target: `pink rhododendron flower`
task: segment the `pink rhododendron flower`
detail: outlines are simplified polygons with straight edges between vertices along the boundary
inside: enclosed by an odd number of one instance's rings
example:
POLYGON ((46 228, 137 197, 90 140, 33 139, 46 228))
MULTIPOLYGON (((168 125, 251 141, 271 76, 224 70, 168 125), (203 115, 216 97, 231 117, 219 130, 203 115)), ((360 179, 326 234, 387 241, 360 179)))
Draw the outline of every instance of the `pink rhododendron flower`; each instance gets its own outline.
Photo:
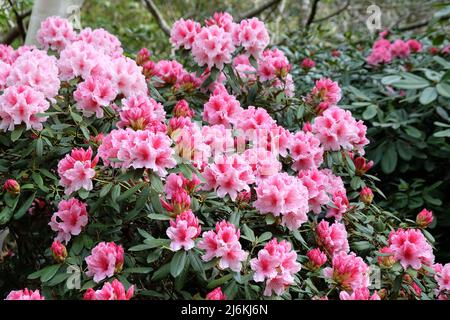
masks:
POLYGON ((217 287, 206 295, 206 300, 227 300, 227 296, 223 293, 221 287, 217 287))
POLYGON ((424 265, 431 266, 434 262, 434 257, 431 245, 428 242, 420 230, 412 229, 405 230, 401 228, 395 231, 391 231, 389 235, 389 248, 394 254, 394 258, 399 261, 405 270, 410 266, 412 268, 418 270, 424 265))
POLYGON ((124 261, 124 251, 121 245, 117 245, 113 242, 101 242, 93 248, 91 254, 85 258, 87 265, 88 269, 86 273, 88 276, 93 277, 93 280, 97 283, 106 278, 113 276, 115 272, 120 272, 122 269, 124 261))
POLYGON ((93 153, 91 148, 89 147, 86 151, 81 148, 72 150, 71 154, 67 154, 58 164, 58 173, 60 177, 60 181, 59 184, 65 188, 65 194, 68 195, 82 188, 88 191, 92 190, 93 186, 92 183, 92 179, 96 174, 94 169, 98 161, 98 156, 95 156, 92 160, 93 153))
POLYGON ((316 64, 314 61, 308 58, 306 58, 302 60, 301 65, 302 68, 308 70, 313 68, 316 64))
POLYGON ((381 257, 381 255, 377 257, 377 260, 379 264, 384 266, 386 267, 390 267, 395 264, 396 260, 393 255, 395 253, 388 247, 384 247, 379 250, 379 253, 383 254, 381 257))
POLYGON ((233 18, 229 13, 225 12, 215 12, 212 17, 204 21, 207 26, 216 25, 222 28, 225 32, 229 33, 233 33, 236 27, 237 28, 238 26, 239 25, 233 22, 233 18))
POLYGON ((170 147, 172 142, 168 136, 160 132, 155 133, 148 130, 143 130, 135 131, 128 128, 124 129, 114 130, 104 138, 102 143, 98 150, 98 154, 105 165, 116 167, 128 168, 132 167, 136 169, 141 168, 147 168, 152 170, 161 176, 165 176, 168 168, 172 168, 177 164, 173 158, 174 150, 170 147), (110 162, 114 158, 120 160, 116 162, 110 162))
POLYGON ((25 124, 27 130, 34 129, 40 131, 43 129, 42 123, 48 120, 46 116, 42 117, 38 116, 39 113, 43 113, 50 107, 49 102, 45 100, 44 94, 26 85, 15 85, 7 88, 0 97, 0 129, 6 131, 13 131, 16 125, 25 124))
POLYGON ((147 85, 144 75, 142 73, 142 67, 137 65, 135 61, 129 58, 124 57, 120 57, 113 60, 112 65, 113 70, 112 75, 112 81, 115 83, 118 90, 120 92, 126 97, 143 94, 145 95, 148 92, 147 85))
POLYGON ((238 28, 234 31, 235 35, 235 42, 244 47, 248 54, 258 58, 263 51, 268 45, 270 41, 269 35, 264 23, 257 18, 250 18, 252 19, 242 20, 238 28))
POLYGON ((369 205, 372 203, 374 196, 372 190, 368 187, 364 187, 360 192, 360 200, 367 205, 369 205))
MULTIPOLYGON (((246 79, 250 81, 255 81, 256 79, 256 75, 255 77, 256 70, 251 64, 248 56, 244 54, 243 54, 236 56, 233 60, 233 65, 235 69, 239 74, 240 78, 244 80, 246 79)), ((245 90, 245 88, 242 89, 245 90)))
POLYGON ((49 224, 52 230, 58 232, 56 240, 61 241, 68 243, 72 235, 80 235, 82 228, 86 226, 88 222, 88 216, 85 203, 78 200, 79 199, 71 198, 68 200, 63 200, 59 203, 58 207, 58 211, 54 213, 49 224))
POLYGON ((151 52, 146 48, 144 47, 140 49, 136 56, 136 63, 141 66, 145 64, 150 58, 151 56, 151 52))
POLYGON ((7 86, 7 79, 10 73, 12 66, 0 60, 0 91, 3 91, 7 86))
POLYGON ((68 255, 66 247, 58 240, 54 240, 51 246, 52 255, 56 262, 61 263, 63 263, 68 255))
POLYGON ((437 293, 445 292, 446 294, 450 293, 450 263, 448 263, 443 266, 439 264, 435 265, 435 275, 434 277, 438 285, 437 293))
MULTIPOLYGON (((178 81, 182 79, 180 78, 187 73, 179 62, 175 60, 161 60, 156 63, 154 70, 154 76, 157 76, 163 83, 163 85, 168 85, 166 84, 173 85, 178 81)), ((161 86, 158 83, 157 86, 161 86)))
POLYGON ((185 177, 181 172, 177 174, 172 173, 167 176, 165 185, 164 186, 164 192, 167 199, 170 199, 176 194, 184 192, 192 193, 195 189, 202 181, 194 174, 190 180, 185 177))
POLYGON ((383 38, 381 38, 374 42, 374 43, 372 47, 372 50, 370 54, 366 59, 366 60, 368 64, 376 66, 382 64, 387 64, 391 62, 393 57, 391 53, 391 43, 387 40, 383 38))
POLYGON ((262 143, 268 141, 262 138, 268 134, 270 130, 276 126, 276 122, 268 113, 264 108, 256 108, 253 106, 249 106, 248 108, 240 112, 237 118, 236 129, 240 131, 240 133, 250 140, 261 139, 262 143))
POLYGON ((322 164, 323 160, 323 149, 320 145, 320 141, 309 132, 298 131, 292 138, 290 142, 289 149, 289 153, 293 160, 292 169, 299 171, 301 170, 318 168, 322 164))
POLYGON ((109 106, 116 97, 118 93, 114 85, 109 79, 100 77, 88 77, 84 82, 81 82, 77 85, 77 89, 74 93, 74 99, 77 103, 76 108, 82 111, 85 116, 89 117, 95 114, 97 118, 103 118, 103 107, 109 106))
POLYGON ((316 248, 309 251, 308 250, 307 257, 309 258, 309 262, 311 266, 315 269, 317 269, 319 268, 327 262, 327 258, 326 254, 322 252, 319 248, 316 248))
POLYGON ((1 61, 7 64, 11 64, 13 63, 15 59, 15 55, 14 48, 9 45, 5 44, 0 44, 0 61, 1 61))
POLYGON ((341 109, 342 108, 334 107, 324 111, 322 115, 316 118, 313 127, 313 132, 317 138, 321 141, 322 147, 326 150, 338 151, 342 148, 346 150, 356 150, 361 154, 365 153, 363 147, 369 143, 368 139, 365 137, 366 127, 361 120, 357 121, 354 119, 350 111, 341 109))
POLYGON ((155 132, 166 132, 166 127, 163 123, 165 120, 165 113, 164 108, 162 105, 146 95, 138 95, 123 99, 122 100, 122 107, 119 112, 120 120, 117 124, 117 128, 123 128, 130 127, 136 130, 149 130, 155 132))
POLYGON ((321 247, 332 256, 337 255, 340 251, 345 253, 349 251, 349 246, 347 238, 347 232, 343 223, 336 222, 330 225, 328 221, 323 220, 316 226, 316 233, 318 238, 318 242, 321 247))
POLYGON ((33 291, 26 288, 22 290, 12 291, 8 294, 8 295, 5 300, 45 300, 45 297, 40 294, 39 290, 37 290, 33 291))
POLYGON ((427 209, 423 209, 417 216, 416 218, 416 222, 420 227, 424 228, 431 224, 433 221, 433 215, 432 211, 428 211, 427 209))
POLYGON ((286 78, 287 75, 291 68, 289 62, 285 56, 283 52, 275 48, 271 50, 268 49, 263 52, 261 56, 258 60, 258 66, 257 73, 261 81, 266 81, 272 80, 277 77, 282 79, 286 78))
POLYGON ((50 49, 60 51, 65 48, 66 44, 70 43, 76 39, 76 35, 70 22, 66 19, 61 18, 57 16, 52 16, 47 18, 41 22, 40 28, 37 33, 37 39, 41 46, 46 50, 50 49))
POLYGON ((255 182, 255 178, 252 169, 242 156, 234 154, 229 156, 225 155, 216 156, 214 163, 204 169, 203 175, 206 180, 205 189, 208 190, 214 189, 219 197, 224 197, 228 194, 234 202, 238 193, 244 190, 249 191, 250 190, 249 185, 255 182))
POLYGON ((20 189, 21 191, 20 185, 16 180, 12 179, 7 179, 3 185, 3 191, 7 192, 14 196, 20 194, 20 189))
POLYGON ((328 267, 323 270, 324 276, 331 279, 340 285, 345 291, 349 291, 351 292, 360 289, 369 287, 369 268, 365 262, 363 261, 361 257, 357 257, 354 252, 348 253, 341 251, 333 255, 332 264, 332 268, 328 267))
POLYGON ((411 52, 415 53, 423 51, 422 50, 422 46, 421 42, 415 39, 408 39, 410 40, 406 41, 411 52))
POLYGON ((266 280, 266 287, 264 291, 264 295, 269 296, 273 293, 280 296, 288 287, 294 283, 293 275, 300 271, 301 265, 296 261, 297 257, 296 251, 292 250, 291 244, 285 240, 279 242, 274 238, 265 245, 263 249, 258 252, 258 256, 250 261, 250 265, 254 273, 253 277, 254 281, 259 282, 266 280))
POLYGON ((166 201, 162 199, 160 199, 160 201, 163 207, 164 208, 173 216, 178 215, 188 210, 190 210, 191 200, 190 196, 188 194, 185 190, 181 190, 181 192, 179 192, 173 195, 169 202, 166 201))
POLYGON ((8 86, 24 85, 32 87, 35 90, 43 93, 46 98, 52 100, 58 93, 60 86, 60 80, 58 77, 58 72, 57 61, 55 57, 47 55, 45 51, 35 49, 24 53, 18 57, 12 65, 7 81, 8 86))
POLYGON ((259 182, 256 188, 257 199, 253 205, 261 214, 265 214, 269 213, 276 217, 282 215, 282 224, 291 230, 295 230, 303 223, 308 220, 306 214, 309 210, 308 203, 308 191, 306 188, 298 178, 290 176, 285 172, 270 176, 259 182))
POLYGON ((191 109, 190 108, 188 102, 184 99, 182 99, 177 102, 173 110, 173 115, 176 117, 194 117, 194 111, 191 109))
POLYGON ((359 289, 355 289, 350 295, 349 293, 345 291, 341 291, 339 295, 340 300, 381 300, 379 296, 376 292, 371 295, 370 296, 370 291, 366 288, 357 288, 359 289))
POLYGON ((307 103, 317 106, 320 111, 322 111, 334 106, 340 101, 341 97, 341 90, 338 84, 330 79, 326 78, 323 78, 316 81, 315 85, 311 91, 308 95, 306 99, 307 103))
POLYGON ((224 125, 220 124, 221 125, 203 126, 202 127, 201 131, 203 142, 211 148, 211 153, 213 157, 226 153, 234 152, 235 148, 235 140, 232 135, 232 129, 227 129, 224 125))
POLYGON ((326 217, 329 218, 329 217, 333 217, 337 220, 335 221, 339 221, 341 220, 343 215, 349 208, 349 202, 345 193, 345 192, 338 191, 333 194, 332 199, 332 206, 329 206, 326 217))
POLYGON ((105 282, 102 288, 95 291, 90 287, 83 296, 83 300, 129 300, 133 297, 134 293, 134 285, 130 286, 128 290, 126 290, 122 283, 119 280, 115 279, 111 283, 105 282))
POLYGON ((410 52, 410 48, 407 42, 406 42, 402 40, 398 39, 391 44, 390 49, 391 53, 393 57, 405 58, 409 56, 410 52))
POLYGON ((208 122, 211 125, 216 125, 221 124, 228 128, 229 128, 231 124, 235 124, 238 120, 238 119, 242 114, 243 109, 242 109, 238 100, 234 96, 229 94, 224 90, 218 90, 216 89, 210 97, 208 101, 204 106, 204 110, 202 116, 204 121, 208 122))
POLYGON ((201 29, 201 25, 199 23, 192 20, 191 19, 185 20, 181 18, 174 23, 172 27, 170 37, 170 41, 175 48, 178 49, 181 47, 190 50, 195 39, 195 36, 199 33, 201 29))
POLYGON ((246 150, 243 154, 244 158, 251 167, 255 176, 257 181, 264 179, 280 172, 282 168, 282 164, 278 160, 275 154, 265 149, 261 148, 251 148, 246 150))
POLYGON ((206 65, 210 68, 215 67, 220 70, 223 69, 224 64, 232 63, 232 55, 235 50, 235 48, 231 34, 226 32, 224 29, 215 25, 201 28, 200 32, 195 36, 195 40, 192 44, 192 54, 195 61, 200 66, 206 65))
POLYGON ((174 251, 178 251, 182 248, 187 251, 193 248, 195 244, 193 240, 200 235, 201 231, 197 217, 189 210, 177 215, 175 220, 170 220, 170 227, 167 229, 166 234, 171 240, 170 248, 174 251))
POLYGON ((209 261, 215 258, 220 258, 218 267, 221 269, 229 268, 233 271, 240 272, 242 266, 242 262, 246 260, 248 253, 243 250, 239 241, 240 231, 232 224, 226 221, 221 221, 216 224, 215 230, 206 231, 202 235, 202 239, 198 244, 198 248, 205 250, 205 254, 201 257, 205 261, 209 261))
POLYGON ((78 39, 93 46, 97 50, 113 58, 116 58, 122 56, 123 50, 120 42, 118 38, 102 28, 92 30, 91 28, 85 28, 78 34, 78 39))

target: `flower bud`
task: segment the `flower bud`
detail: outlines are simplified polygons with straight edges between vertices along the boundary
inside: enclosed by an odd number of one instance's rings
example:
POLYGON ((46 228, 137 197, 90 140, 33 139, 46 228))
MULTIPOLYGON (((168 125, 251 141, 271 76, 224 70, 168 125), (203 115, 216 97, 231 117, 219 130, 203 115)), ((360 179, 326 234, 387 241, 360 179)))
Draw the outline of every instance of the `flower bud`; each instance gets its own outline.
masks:
POLYGON ((52 245, 51 248, 52 253, 53 257, 57 263, 63 263, 65 260, 68 254, 67 255, 67 250, 65 246, 58 240, 55 240, 52 245))
POLYGON ((217 287, 217 288, 207 294, 206 299, 207 300, 227 300, 227 296, 223 293, 220 287, 217 287))
POLYGON ((311 250, 306 254, 309 259, 308 265, 312 270, 316 270, 326 263, 327 259, 326 255, 318 248, 316 248, 311 250))
POLYGON ((187 101, 183 99, 179 101, 178 101, 175 106, 173 112, 174 116, 177 117, 188 117, 190 118, 194 116, 194 112, 189 108, 189 105, 187 101))
POLYGON ((433 215, 432 211, 428 211, 427 209, 423 209, 417 216, 416 218, 416 222, 419 227, 424 228, 425 228, 431 224, 434 218, 433 219, 433 215))
POLYGON ((16 180, 12 179, 9 179, 4 183, 3 190, 11 194, 12 195, 16 195, 20 194, 20 186, 18 182, 16 180))
POLYGON ((393 251, 388 247, 383 247, 379 252, 383 254, 391 254, 389 255, 378 256, 378 260, 377 258, 379 264, 384 266, 388 268, 392 267, 396 262, 396 260, 393 255, 393 251))
POLYGON ((369 205, 372 203, 374 196, 372 190, 368 187, 363 187, 360 193, 360 199, 364 204, 369 205))
POLYGON ((306 58, 301 62, 301 65, 302 69, 303 69, 307 72, 315 66, 315 62, 312 60, 308 58, 306 58))

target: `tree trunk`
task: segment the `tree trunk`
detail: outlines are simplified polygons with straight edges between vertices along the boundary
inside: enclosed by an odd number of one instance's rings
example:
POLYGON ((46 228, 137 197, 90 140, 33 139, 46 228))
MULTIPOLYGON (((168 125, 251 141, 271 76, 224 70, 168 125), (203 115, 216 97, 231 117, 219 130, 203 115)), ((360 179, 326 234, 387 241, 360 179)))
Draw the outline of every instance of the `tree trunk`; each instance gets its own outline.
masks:
POLYGON ((67 17, 74 13, 76 6, 81 7, 84 1, 85 0, 35 0, 33 7, 31 16, 28 28, 27 33, 25 44, 30 45, 37 45, 38 43, 36 37, 37 32, 40 27, 41 22, 50 16, 56 16, 67 17))

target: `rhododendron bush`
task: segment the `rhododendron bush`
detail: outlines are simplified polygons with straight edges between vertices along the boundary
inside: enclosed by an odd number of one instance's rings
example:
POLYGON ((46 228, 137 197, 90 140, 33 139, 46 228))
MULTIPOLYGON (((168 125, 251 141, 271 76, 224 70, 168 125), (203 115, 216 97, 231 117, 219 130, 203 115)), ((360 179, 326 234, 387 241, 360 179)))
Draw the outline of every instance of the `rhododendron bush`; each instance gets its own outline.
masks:
MULTIPOLYGON (((425 208, 418 210, 417 220, 402 220, 377 204, 384 196, 377 187, 378 181, 365 154, 368 143, 366 124, 338 105, 344 94, 339 84, 331 78, 321 77, 306 94, 298 94, 291 66, 283 50, 269 46, 269 34, 263 21, 256 18, 236 21, 227 13, 216 13, 204 22, 180 19, 172 27, 170 40, 177 53, 176 60, 159 60, 144 48, 133 59, 123 54, 120 41, 113 35, 102 29, 74 31, 69 22, 55 16, 44 21, 38 33, 39 48, 23 46, 15 50, 7 46, 0 46, 0 175, 3 185, 0 201, 2 296, 7 299, 37 300, 42 299, 126 300, 133 299, 330 299, 353 300, 409 299, 447 299, 450 289, 449 264, 435 262, 432 235, 426 230, 434 215, 425 208)), ((412 47, 394 43, 390 54, 400 57, 412 47)), ((385 54, 377 51, 371 58, 378 63, 386 60, 385 54)), ((302 68, 314 67, 310 60, 302 68)))

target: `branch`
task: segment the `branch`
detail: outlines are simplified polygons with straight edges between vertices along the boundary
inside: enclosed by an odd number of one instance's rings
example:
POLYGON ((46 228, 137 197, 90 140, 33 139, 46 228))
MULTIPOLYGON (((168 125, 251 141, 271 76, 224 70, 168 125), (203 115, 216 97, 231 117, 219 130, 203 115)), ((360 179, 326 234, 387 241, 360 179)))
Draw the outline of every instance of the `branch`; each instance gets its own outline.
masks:
MULTIPOLYGON (((397 28, 397 31, 408 31, 419 28, 427 26, 432 20, 433 19, 429 20, 413 24, 397 28)), ((442 16, 436 21, 441 21, 450 18, 450 14, 446 14, 442 16)))
MULTIPOLYGON (((9 3, 12 11, 13 11, 14 14, 16 19, 17 27, 23 40, 25 40, 26 34, 26 32, 23 23, 23 19, 27 16, 25 15, 20 15, 14 6, 14 2, 13 4, 12 0, 8 0, 9 3)), ((26 13, 31 14, 31 11, 28 12, 26 13)))
POLYGON ((168 36, 170 36, 171 30, 166 22, 158 9, 152 0, 143 0, 148 10, 156 19, 159 26, 164 33, 168 36))
MULTIPOLYGON (((10 44, 17 38, 22 35, 21 30, 20 30, 18 25, 16 25, 0 40, 0 43, 5 44, 10 44)), ((19 16, 22 20, 22 21, 30 15, 31 15, 31 10, 29 10, 19 16)))
POLYGON ((241 20, 248 19, 254 17, 258 15, 267 9, 281 2, 281 0, 271 0, 267 1, 261 5, 245 13, 241 16, 241 20))
POLYGON ((351 1, 347 0, 346 4, 341 8, 330 14, 324 17, 313 20, 312 23, 316 23, 324 21, 338 15, 344 11, 349 7, 351 1))
POLYGON ((312 6, 310 14, 305 25, 305 28, 308 29, 309 29, 309 27, 314 20, 317 10, 318 2, 321 0, 314 0, 312 6))

